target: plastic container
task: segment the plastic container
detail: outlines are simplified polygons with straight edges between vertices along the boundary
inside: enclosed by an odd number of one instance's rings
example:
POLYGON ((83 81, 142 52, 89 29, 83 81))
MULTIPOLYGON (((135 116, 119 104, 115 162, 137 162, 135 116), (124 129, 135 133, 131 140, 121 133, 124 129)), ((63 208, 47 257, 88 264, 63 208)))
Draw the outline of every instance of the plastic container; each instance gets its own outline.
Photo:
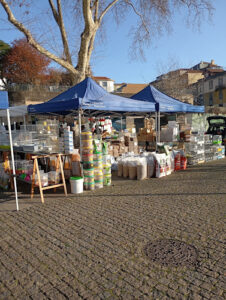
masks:
POLYGON ((110 174, 111 174, 111 167, 104 167, 103 170, 103 174, 107 175, 110 174))
POLYGON ((92 168, 90 169, 84 169, 83 172, 85 177, 90 177, 88 176, 93 177, 94 175, 94 169, 92 168))
POLYGON ((82 142, 84 140, 92 140, 92 132, 82 132, 81 135, 82 142))
POLYGON ((72 194, 76 194, 84 192, 83 191, 83 177, 70 177, 71 191, 72 194))
POLYGON ((96 182, 103 181, 103 174, 97 174, 99 175, 95 174, 94 177, 95 182, 98 181, 96 182))
POLYGON ((86 149, 92 149, 93 147, 93 145, 92 140, 82 140, 82 147, 86 149))
POLYGON ((94 190, 95 188, 95 186, 94 181, 92 182, 84 182, 84 189, 87 190, 94 190))
POLYGON ((104 175, 104 180, 103 178, 104 182, 103 180, 104 186, 110 186, 111 184, 111 175, 110 174, 108 175, 104 175))
POLYGON ((97 161, 94 160, 93 162, 94 168, 102 169, 103 167, 103 165, 102 160, 95 160, 97 161))
POLYGON ((93 159, 96 160, 102 160, 103 156, 102 158, 102 152, 96 152, 95 154, 94 152, 93 159))
POLYGON ((101 180, 95 180, 95 189, 102 188, 103 188, 103 179, 101 180))
POLYGON ((94 166, 93 162, 91 161, 87 162, 83 162, 83 169, 92 169, 94 166))
POLYGON ((93 160, 93 151, 92 149, 88 149, 88 150, 83 149, 82 158, 83 162, 92 162, 93 160))

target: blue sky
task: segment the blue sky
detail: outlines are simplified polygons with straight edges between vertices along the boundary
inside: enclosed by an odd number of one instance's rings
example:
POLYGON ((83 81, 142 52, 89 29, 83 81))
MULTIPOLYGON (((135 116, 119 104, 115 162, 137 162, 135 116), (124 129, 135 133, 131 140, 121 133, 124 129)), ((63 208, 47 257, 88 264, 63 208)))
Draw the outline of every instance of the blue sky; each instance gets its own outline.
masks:
MULTIPOLYGON (((165 33, 160 37, 155 39, 149 48, 145 48, 146 61, 138 60, 131 60, 129 56, 129 46, 130 42, 128 36, 128 25, 132 23, 131 19, 126 21, 119 27, 113 25, 106 32, 106 40, 100 45, 96 49, 91 62, 92 69, 95 76, 105 76, 114 80, 118 83, 124 82, 133 83, 147 83, 154 80, 160 74, 166 72, 173 67, 190 67, 201 61, 209 61, 213 58, 217 64, 226 67, 226 41, 225 37, 226 23, 226 0, 218 0, 214 1, 215 10, 211 22, 206 19, 202 22, 199 30, 191 27, 187 28, 183 14, 177 14, 172 25, 172 32, 169 34, 165 33)), ((3 18, 5 20, 5 14, 0 7, 0 39, 10 44, 16 38, 23 37, 20 33, 11 29, 1 26, 3 18)))

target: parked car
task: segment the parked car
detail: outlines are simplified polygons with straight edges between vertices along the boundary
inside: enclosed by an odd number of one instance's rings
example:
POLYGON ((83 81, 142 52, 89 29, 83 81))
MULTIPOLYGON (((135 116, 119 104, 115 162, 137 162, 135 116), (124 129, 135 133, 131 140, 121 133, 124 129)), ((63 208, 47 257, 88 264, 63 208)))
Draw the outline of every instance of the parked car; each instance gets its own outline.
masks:
POLYGON ((207 118, 207 120, 209 124, 208 130, 207 130, 206 134, 218 135, 222 135, 222 142, 225 146, 226 144, 226 117, 222 116, 211 116, 207 118))

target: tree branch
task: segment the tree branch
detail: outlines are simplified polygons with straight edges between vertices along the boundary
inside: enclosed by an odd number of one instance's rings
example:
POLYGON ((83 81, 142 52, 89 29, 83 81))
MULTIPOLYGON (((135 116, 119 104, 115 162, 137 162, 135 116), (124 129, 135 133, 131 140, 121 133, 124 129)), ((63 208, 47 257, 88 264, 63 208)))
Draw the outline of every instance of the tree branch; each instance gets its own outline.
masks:
POLYGON ((109 4, 104 10, 101 14, 98 21, 99 21, 99 24, 101 22, 104 16, 111 8, 112 7, 120 0, 115 0, 110 3, 109 4))
POLYGON ((20 31, 26 36, 28 43, 41 53, 53 60, 57 63, 71 72, 76 75, 79 73, 77 71, 70 62, 66 61, 65 60, 58 57, 54 54, 49 51, 39 44, 34 38, 29 30, 21 23, 15 18, 9 6, 5 0, 0 0, 0 2, 2 6, 6 12, 7 13, 9 22, 11 23, 20 31))
POLYGON ((71 65, 72 64, 71 53, 70 55, 69 47, 68 43, 67 36, 63 20, 62 10, 61 5, 61 0, 57 0, 57 4, 58 12, 56 9, 52 0, 49 0, 49 3, 55 20, 58 26, 60 31, 63 44, 64 52, 67 63, 68 61, 71 65))
POLYGON ((143 27, 144 27, 146 32, 149 34, 149 32, 148 27, 147 27, 142 15, 142 14, 139 13, 133 4, 133 3, 128 0, 125 1, 125 2, 132 7, 132 8, 135 13, 135 14, 139 16, 142 22, 143 27))

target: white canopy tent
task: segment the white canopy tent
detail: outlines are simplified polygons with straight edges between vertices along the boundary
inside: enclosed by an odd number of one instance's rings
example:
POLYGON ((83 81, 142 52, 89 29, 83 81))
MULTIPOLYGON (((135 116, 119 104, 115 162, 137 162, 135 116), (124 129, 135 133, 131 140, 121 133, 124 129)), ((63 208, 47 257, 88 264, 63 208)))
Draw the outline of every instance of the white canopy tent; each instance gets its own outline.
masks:
MULTIPOLYGON (((10 117, 24 117, 28 114, 27 109, 27 105, 22 105, 20 106, 9 107, 8 109, 10 114, 10 117)), ((0 110, 0 117, 7 117, 7 111, 5 110, 0 110)))

